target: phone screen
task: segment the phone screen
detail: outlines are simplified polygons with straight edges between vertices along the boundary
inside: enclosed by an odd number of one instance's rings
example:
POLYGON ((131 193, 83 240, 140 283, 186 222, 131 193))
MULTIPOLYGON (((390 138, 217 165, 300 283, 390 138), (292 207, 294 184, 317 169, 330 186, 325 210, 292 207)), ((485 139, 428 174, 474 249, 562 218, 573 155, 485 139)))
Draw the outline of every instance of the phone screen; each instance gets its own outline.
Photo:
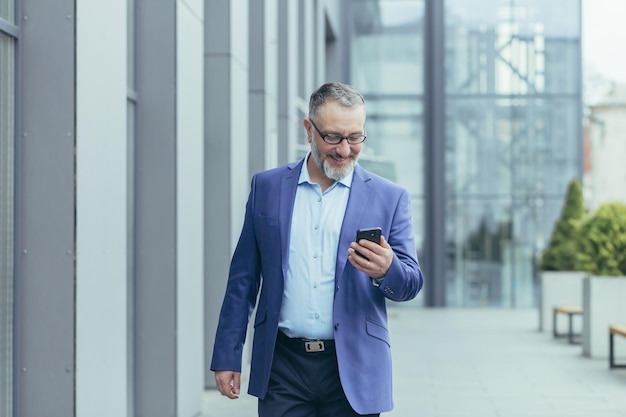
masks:
POLYGON ((362 239, 365 239, 376 243, 380 243, 380 239, 382 231, 380 227, 373 227, 375 228, 358 229, 356 235, 356 240, 357 242, 362 239))
MULTIPOLYGON (((380 241, 382 230, 380 227, 372 227, 374 228, 359 229, 356 233, 356 242, 362 239, 366 239, 375 243, 380 244, 380 241)), ((367 259, 366 257, 357 251, 355 251, 356 254, 362 257, 367 259)))

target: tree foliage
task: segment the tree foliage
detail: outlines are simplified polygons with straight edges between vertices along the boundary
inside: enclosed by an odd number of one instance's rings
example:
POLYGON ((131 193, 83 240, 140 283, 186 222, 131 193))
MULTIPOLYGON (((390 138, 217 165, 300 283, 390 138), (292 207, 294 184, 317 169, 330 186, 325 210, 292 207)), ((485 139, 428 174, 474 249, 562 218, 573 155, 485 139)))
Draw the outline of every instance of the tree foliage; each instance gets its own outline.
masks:
POLYGON ((579 251, 580 229, 586 218, 583 201, 581 182, 574 178, 570 182, 567 190, 564 204, 559 218, 555 224, 548 246, 542 255, 540 267, 543 270, 561 271, 564 270, 584 270, 584 266, 580 265, 578 255, 579 251))
POLYGON ((582 226, 577 263, 583 269, 595 275, 616 276, 626 276, 626 204, 614 202, 601 205, 591 218, 582 226))

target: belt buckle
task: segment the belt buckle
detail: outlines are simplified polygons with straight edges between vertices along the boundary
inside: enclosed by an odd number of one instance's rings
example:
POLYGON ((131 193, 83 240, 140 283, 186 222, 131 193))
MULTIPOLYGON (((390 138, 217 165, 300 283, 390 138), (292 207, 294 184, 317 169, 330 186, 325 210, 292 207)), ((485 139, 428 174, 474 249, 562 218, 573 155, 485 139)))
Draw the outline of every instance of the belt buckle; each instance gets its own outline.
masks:
POLYGON ((305 341, 305 350, 307 353, 316 352, 321 352, 325 351, 324 341, 320 340, 312 340, 310 341, 305 341))

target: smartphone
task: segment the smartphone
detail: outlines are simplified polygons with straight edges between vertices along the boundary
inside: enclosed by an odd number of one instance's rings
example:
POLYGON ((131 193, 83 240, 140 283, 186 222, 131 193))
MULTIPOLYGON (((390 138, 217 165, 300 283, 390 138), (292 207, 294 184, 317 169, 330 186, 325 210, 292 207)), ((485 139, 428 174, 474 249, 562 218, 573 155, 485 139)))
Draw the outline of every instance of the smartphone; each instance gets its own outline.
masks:
MULTIPOLYGON (((366 239, 375 243, 380 244, 380 240, 382 232, 381 227, 374 227, 372 228, 358 229, 356 233, 356 242, 362 239, 366 239)), ((367 258, 357 251, 356 250, 356 254, 364 258, 367 258)))

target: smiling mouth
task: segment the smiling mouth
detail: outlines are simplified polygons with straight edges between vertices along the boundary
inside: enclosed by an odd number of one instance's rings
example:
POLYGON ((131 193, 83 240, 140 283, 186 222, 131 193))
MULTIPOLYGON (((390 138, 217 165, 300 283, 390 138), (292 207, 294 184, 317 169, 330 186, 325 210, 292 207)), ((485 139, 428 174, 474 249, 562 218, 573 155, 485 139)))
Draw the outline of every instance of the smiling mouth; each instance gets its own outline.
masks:
POLYGON ((341 157, 337 155, 328 155, 330 158, 338 162, 342 162, 346 161, 350 159, 350 156, 345 157, 341 157))

